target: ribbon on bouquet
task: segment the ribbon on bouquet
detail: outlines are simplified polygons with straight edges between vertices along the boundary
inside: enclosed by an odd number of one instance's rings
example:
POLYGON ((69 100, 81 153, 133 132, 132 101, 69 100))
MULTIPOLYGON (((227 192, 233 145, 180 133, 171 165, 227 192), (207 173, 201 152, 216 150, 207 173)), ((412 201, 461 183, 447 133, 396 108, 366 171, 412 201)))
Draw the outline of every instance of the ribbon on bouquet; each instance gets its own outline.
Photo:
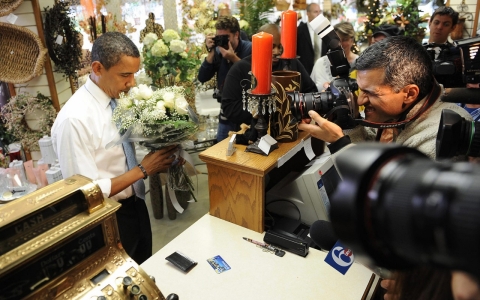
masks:
MULTIPOLYGON (((175 190, 171 188, 169 184, 167 182, 166 186, 173 206, 178 213, 183 213, 184 209, 179 203, 175 193, 175 190)), ((179 156, 183 157, 193 168, 194 170, 194 174, 197 175, 197 171, 195 167, 191 156, 184 149, 180 149, 179 154, 179 156)), ((189 198, 191 199, 186 202, 193 202, 193 199, 189 198)), ((197 181, 197 185, 198 187, 198 183, 197 181)))

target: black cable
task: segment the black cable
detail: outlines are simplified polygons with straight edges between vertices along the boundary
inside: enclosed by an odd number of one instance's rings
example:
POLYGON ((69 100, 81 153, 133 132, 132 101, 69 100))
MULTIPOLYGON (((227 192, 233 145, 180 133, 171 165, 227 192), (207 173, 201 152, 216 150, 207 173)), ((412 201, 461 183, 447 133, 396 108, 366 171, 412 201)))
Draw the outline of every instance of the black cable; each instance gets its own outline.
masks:
POLYGON ((268 202, 265 206, 265 210, 268 211, 267 208, 270 204, 277 202, 285 202, 289 203, 293 205, 297 211, 299 216, 298 219, 298 221, 301 221, 301 214, 300 210, 296 204, 289 200, 283 199, 279 199, 268 202))

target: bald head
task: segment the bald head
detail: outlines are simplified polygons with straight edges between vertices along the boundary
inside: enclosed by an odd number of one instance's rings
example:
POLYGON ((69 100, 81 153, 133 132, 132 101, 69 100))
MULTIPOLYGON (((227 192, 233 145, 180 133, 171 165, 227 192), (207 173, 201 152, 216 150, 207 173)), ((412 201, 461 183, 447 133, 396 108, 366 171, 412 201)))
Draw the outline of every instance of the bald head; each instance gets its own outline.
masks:
POLYGON ((259 28, 258 32, 265 32, 273 35, 277 34, 280 35, 280 28, 278 25, 274 24, 265 24, 259 28))
POLYGON ((281 33, 280 28, 278 25, 274 24, 266 24, 262 26, 261 26, 259 30, 257 31, 261 32, 270 33, 273 37, 273 50, 272 52, 273 58, 272 62, 274 66, 279 62, 278 56, 282 55, 283 49, 281 43, 281 33))

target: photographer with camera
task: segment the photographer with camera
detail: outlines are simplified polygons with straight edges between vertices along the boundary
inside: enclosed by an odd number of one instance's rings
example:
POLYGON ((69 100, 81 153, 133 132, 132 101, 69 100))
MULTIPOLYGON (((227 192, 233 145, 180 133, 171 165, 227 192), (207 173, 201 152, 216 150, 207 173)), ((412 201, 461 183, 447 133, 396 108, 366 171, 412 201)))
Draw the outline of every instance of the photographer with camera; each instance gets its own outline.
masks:
POLYGON ((443 87, 436 82, 432 73, 432 62, 426 50, 414 39, 402 35, 385 39, 368 47, 359 57, 356 62, 357 82, 360 93, 356 103, 365 107, 365 120, 357 120, 357 126, 350 130, 343 131, 341 127, 330 121, 321 117, 317 112, 310 110, 309 115, 317 124, 300 124, 299 129, 309 132, 312 136, 329 143, 328 147, 333 154, 353 142, 368 141, 393 142, 417 149, 434 159, 436 154, 436 138, 441 114, 443 109, 451 109, 468 119, 472 120, 466 111, 452 103, 444 103, 439 100, 443 87))
MULTIPOLYGON (((198 76, 198 80, 202 83, 206 82, 216 75, 216 84, 214 96, 220 104, 221 103, 223 88, 226 76, 232 65, 247 56, 251 55, 252 47, 251 41, 240 40, 240 28, 238 20, 232 16, 221 16, 216 23, 216 36, 211 35, 207 36, 205 43, 208 53, 199 70, 198 76)), ((220 112, 217 136, 217 142, 228 136, 228 132, 234 129, 234 124, 231 122, 220 112)))

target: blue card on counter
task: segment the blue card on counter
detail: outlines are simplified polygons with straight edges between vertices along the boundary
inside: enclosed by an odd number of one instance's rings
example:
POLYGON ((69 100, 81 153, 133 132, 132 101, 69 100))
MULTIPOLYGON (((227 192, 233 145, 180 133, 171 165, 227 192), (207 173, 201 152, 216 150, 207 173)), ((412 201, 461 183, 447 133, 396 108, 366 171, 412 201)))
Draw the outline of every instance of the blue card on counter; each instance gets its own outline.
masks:
POLYGON ((345 275, 345 274, 354 262, 354 256, 352 250, 348 248, 343 246, 338 240, 337 242, 332 248, 326 257, 324 262, 326 262, 342 274, 345 275))
POLYGON ((212 267, 215 271, 215 272, 219 274, 231 269, 230 267, 220 255, 217 255, 217 256, 207 259, 207 261, 212 267))

